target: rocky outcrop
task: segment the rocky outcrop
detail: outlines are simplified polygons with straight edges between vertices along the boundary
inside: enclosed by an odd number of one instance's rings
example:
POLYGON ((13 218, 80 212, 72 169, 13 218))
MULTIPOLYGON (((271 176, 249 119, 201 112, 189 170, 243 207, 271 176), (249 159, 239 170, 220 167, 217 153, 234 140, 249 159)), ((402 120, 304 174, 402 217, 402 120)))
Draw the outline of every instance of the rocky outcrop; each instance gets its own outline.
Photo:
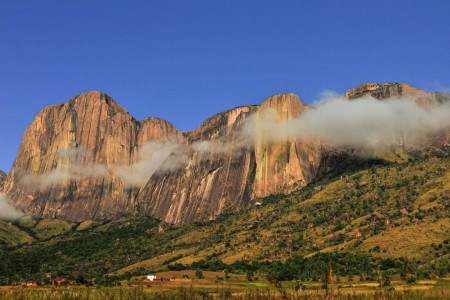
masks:
POLYGON ((380 100, 389 98, 408 97, 413 98, 421 107, 433 107, 450 100, 450 94, 444 93, 433 93, 421 90, 404 83, 399 83, 392 82, 388 83, 365 83, 347 91, 343 95, 348 99, 354 99, 369 95, 380 100))
POLYGON ((92 91, 73 98, 65 104, 49 106, 40 112, 26 130, 16 159, 3 189, 19 209, 44 217, 53 217, 76 221, 109 218, 128 212, 132 209, 133 189, 128 188, 112 171, 115 166, 130 165, 136 160, 141 146, 150 140, 166 140, 171 138, 177 141, 182 139, 181 134, 169 123, 159 119, 148 119, 140 123, 110 97, 97 91, 92 91))
POLYGON ((184 150, 186 156, 181 167, 177 170, 155 173, 140 191, 137 201, 139 205, 139 210, 172 224, 202 220, 206 218, 214 218, 221 213, 236 211, 248 205, 253 188, 253 180, 256 168, 252 145, 242 142, 240 132, 247 118, 256 110, 254 106, 241 107, 218 114, 207 120, 198 128, 189 134, 189 143, 184 150))
POLYGON ((314 146, 312 141, 301 141, 295 137, 289 137, 278 140, 273 140, 273 137, 268 137, 258 122, 267 122, 267 111, 273 110, 272 123, 282 123, 294 119, 299 118, 306 109, 301 102, 298 96, 294 94, 283 94, 272 96, 262 103, 256 116, 255 154, 256 166, 256 174, 254 184, 254 197, 263 197, 271 194, 282 193, 288 193, 297 188, 303 186, 314 178, 316 167, 320 161, 320 151, 309 147, 314 146))

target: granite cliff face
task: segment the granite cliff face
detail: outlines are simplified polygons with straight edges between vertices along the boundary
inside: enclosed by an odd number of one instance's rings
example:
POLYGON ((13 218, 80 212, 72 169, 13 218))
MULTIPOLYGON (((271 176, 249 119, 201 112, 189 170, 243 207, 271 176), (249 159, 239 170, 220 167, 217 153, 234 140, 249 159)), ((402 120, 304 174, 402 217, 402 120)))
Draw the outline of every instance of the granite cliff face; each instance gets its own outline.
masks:
POLYGON ((258 130, 258 122, 265 122, 261 117, 268 111, 274 111, 275 122, 285 122, 293 118, 298 118, 306 108, 295 94, 275 95, 263 102, 261 106, 245 106, 226 111, 210 118, 195 130, 183 134, 166 121, 156 118, 148 118, 140 122, 134 119, 110 97, 100 92, 95 91, 80 95, 61 105, 49 106, 39 113, 26 131, 16 160, 3 189, 18 208, 38 216, 80 221, 88 219, 109 219, 125 213, 144 213, 173 224, 213 218, 221 213, 236 211, 249 205, 252 199, 276 193, 286 193, 313 181, 323 167, 320 145, 290 138, 275 141, 266 139, 264 132, 258 130), (148 154, 148 149, 156 146, 168 152, 160 158, 160 164, 152 165, 155 153, 148 154), (141 172, 154 167, 152 172, 141 172), (249 127, 254 131, 248 134, 249 127))
MULTIPOLYGON (((287 138, 276 141, 268 140, 265 134, 256 123, 255 149, 256 169, 256 175, 254 185, 254 197, 263 197, 271 194, 282 193, 288 193, 297 188, 303 186, 316 178, 321 153, 318 144, 311 141, 302 141, 294 137, 287 138)), ((269 110, 274 111, 271 122, 280 123, 287 122, 290 120, 299 118, 303 112, 307 109, 301 102, 298 96, 293 94, 273 95, 262 103, 256 116, 256 122, 267 122, 264 118, 261 121, 259 116, 269 110)))
MULTIPOLYGON (((167 121, 157 118, 149 118, 138 121, 106 94, 94 91, 73 98, 64 104, 50 106, 41 111, 26 130, 15 162, 3 186, 3 190, 18 208, 41 217, 80 221, 90 219, 111 219, 127 213, 143 213, 171 224, 177 224, 214 218, 222 213, 237 211, 252 204, 257 198, 279 193, 288 193, 313 181, 333 169, 346 154, 344 150, 334 149, 315 139, 281 135, 276 139, 267 132, 266 123, 281 124, 300 118, 310 107, 302 104, 298 96, 291 94, 272 95, 259 106, 243 106, 220 113, 203 122, 196 130, 182 133, 167 121)), ((344 96, 353 99, 369 94, 379 99, 409 95, 424 106, 433 106, 450 99, 447 94, 428 93, 404 84, 391 83, 385 84, 367 83, 346 92, 344 96)))
POLYGON ((411 97, 422 107, 432 107, 443 103, 450 100, 450 94, 446 93, 433 93, 421 90, 404 83, 399 83, 391 82, 382 84, 378 83, 365 83, 347 91, 343 95, 348 99, 354 99, 369 95, 380 100, 390 98, 396 98, 404 96, 411 97))
POLYGON ((208 218, 212 218, 221 213, 235 211, 247 206, 251 193, 256 164, 251 145, 240 144, 239 132, 245 120, 256 108, 248 106, 234 109, 214 116, 206 121, 198 128, 189 134, 189 145, 184 149, 185 157, 179 169, 154 174, 147 183, 140 191, 137 201, 141 210, 168 223, 183 223, 208 218))
POLYGON ((40 112, 26 130, 15 162, 5 183, 4 190, 19 209, 43 217, 53 217, 76 221, 107 218, 129 212, 131 208, 130 203, 133 198, 133 189, 127 188, 121 180, 111 171, 115 166, 132 164, 138 157, 140 146, 151 140, 183 139, 181 134, 169 123, 159 119, 148 119, 140 123, 133 119, 130 114, 107 95, 94 90, 73 98, 65 104, 49 106, 40 112))

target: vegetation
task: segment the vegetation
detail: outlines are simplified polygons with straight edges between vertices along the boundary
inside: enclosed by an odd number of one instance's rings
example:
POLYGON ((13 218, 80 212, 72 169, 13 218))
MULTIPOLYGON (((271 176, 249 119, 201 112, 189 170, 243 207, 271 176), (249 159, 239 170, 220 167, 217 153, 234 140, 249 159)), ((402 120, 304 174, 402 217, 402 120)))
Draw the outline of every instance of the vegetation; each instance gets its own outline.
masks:
POLYGON ((85 222, 78 224, 52 220, 31 220, 12 224, 0 222, 0 285, 8 285, 14 282, 35 281, 41 283, 60 276, 84 284, 112 286, 133 276, 168 270, 225 271, 225 277, 230 273, 240 273, 249 282, 263 277, 272 281, 311 280, 323 283, 331 263, 335 275, 377 282, 382 286, 390 286, 393 277, 398 277, 405 283, 414 284, 417 280, 447 276, 450 271, 449 255, 450 251, 450 158, 447 153, 431 152, 427 155, 393 151, 388 158, 373 160, 361 160, 350 158, 343 169, 288 195, 273 195, 260 200, 261 205, 233 214, 219 216, 216 220, 169 228, 163 233, 158 233, 158 221, 144 216, 125 216, 119 220, 107 222, 85 222))

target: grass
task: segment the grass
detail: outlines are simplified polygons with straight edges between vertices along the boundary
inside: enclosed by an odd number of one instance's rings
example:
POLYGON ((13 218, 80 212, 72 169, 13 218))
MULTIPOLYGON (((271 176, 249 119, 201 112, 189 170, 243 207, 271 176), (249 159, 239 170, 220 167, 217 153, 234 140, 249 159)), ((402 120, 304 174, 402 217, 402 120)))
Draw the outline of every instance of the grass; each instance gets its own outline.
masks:
POLYGON ((94 224, 94 221, 92 220, 87 220, 82 222, 77 226, 76 230, 79 231, 87 230, 89 228, 94 224))
POLYGON ((28 244, 33 242, 34 240, 28 233, 24 231, 19 229, 18 227, 13 224, 9 222, 0 220, 0 244, 4 244, 8 245, 15 246, 22 244, 28 244))
POLYGON ((74 227, 74 223, 67 222, 62 220, 52 219, 44 219, 39 222, 38 222, 34 228, 35 235, 36 235, 38 239, 47 239, 51 237, 60 235, 70 230, 74 227))
POLYGON ((167 269, 165 262, 189 264, 215 254, 228 265, 237 260, 284 260, 295 255, 310 256, 315 253, 332 251, 363 252, 376 257, 397 257, 418 258, 423 265, 448 256, 448 247, 439 248, 431 246, 442 244, 450 237, 450 213, 449 206, 450 184, 450 156, 431 155, 410 159, 402 153, 391 157, 398 163, 369 164, 344 173, 338 177, 329 176, 289 195, 274 195, 261 200, 263 205, 229 215, 220 216, 217 220, 169 228, 162 234, 156 233, 157 221, 144 216, 132 216, 109 222, 85 222, 76 224, 55 220, 41 220, 28 226, 0 223, 0 240, 4 239, 6 244, 15 248, 4 250, 0 246, 0 257, 10 262, 5 264, 5 272, 17 265, 22 265, 17 274, 27 266, 26 273, 36 276, 41 264, 46 264, 51 271, 74 276, 80 271, 89 276, 130 272, 137 275, 152 271, 162 271, 167 269), (2 238, 2 226, 13 226, 7 230, 2 238), (32 242, 30 246, 17 246, 25 241, 32 242), (357 232, 363 233, 361 238, 356 237, 357 232))
POLYGON ((0 298, 6 300, 63 300, 99 300, 107 299, 112 300, 116 299, 127 300, 179 299, 189 300, 206 299, 228 299, 257 300, 261 299, 270 300, 285 299, 292 300, 296 299, 321 300, 387 300, 391 299, 402 300, 427 300, 450 299, 450 290, 428 285, 427 289, 417 288, 392 289, 384 288, 379 288, 369 284, 359 285, 355 284, 344 288, 335 287, 331 290, 320 289, 316 286, 310 286, 302 290, 295 290, 292 284, 275 287, 254 286, 253 288, 246 288, 236 289, 232 287, 213 287, 198 285, 172 288, 167 291, 153 285, 149 287, 144 285, 127 287, 100 288, 70 287, 57 288, 43 287, 34 288, 12 287, 0 288, 0 298))

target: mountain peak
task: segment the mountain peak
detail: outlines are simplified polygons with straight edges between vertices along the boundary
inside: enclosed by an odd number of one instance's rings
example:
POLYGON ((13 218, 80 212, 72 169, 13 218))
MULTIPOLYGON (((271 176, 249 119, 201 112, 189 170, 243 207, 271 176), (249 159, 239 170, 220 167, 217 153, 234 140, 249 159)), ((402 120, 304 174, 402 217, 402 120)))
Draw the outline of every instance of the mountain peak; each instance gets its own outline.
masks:
POLYGON ((98 103, 100 103, 98 104, 104 103, 110 107, 116 109, 127 112, 124 108, 117 103, 112 97, 107 94, 97 90, 95 90, 86 92, 74 97, 67 102, 66 104, 70 107, 76 106, 77 103, 82 105, 83 106, 94 105, 98 103))
POLYGON ((286 120, 299 117, 302 112, 303 112, 305 108, 302 103, 300 99, 296 94, 292 93, 286 94, 276 94, 271 96, 263 102, 260 106, 260 110, 272 109, 277 111, 279 120, 286 120))

